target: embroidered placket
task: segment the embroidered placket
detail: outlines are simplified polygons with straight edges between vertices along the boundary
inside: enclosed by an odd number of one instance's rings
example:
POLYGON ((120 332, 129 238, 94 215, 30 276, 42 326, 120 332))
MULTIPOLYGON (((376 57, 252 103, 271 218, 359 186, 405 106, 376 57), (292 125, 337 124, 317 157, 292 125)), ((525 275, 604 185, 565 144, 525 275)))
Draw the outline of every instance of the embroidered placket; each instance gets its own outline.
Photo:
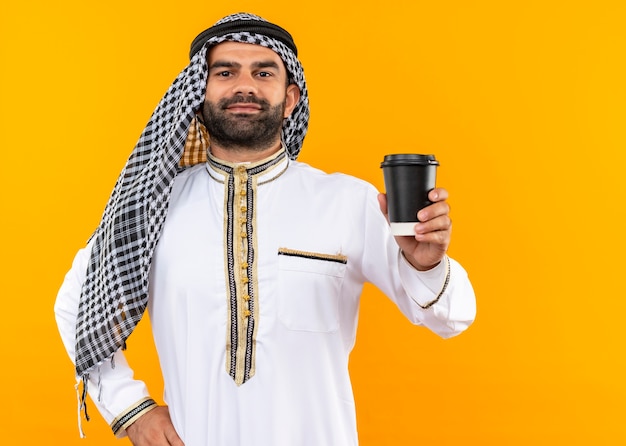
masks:
POLYGON ((254 252, 254 201, 256 185, 254 177, 250 175, 243 164, 233 168, 227 180, 226 207, 227 247, 226 257, 228 288, 229 292, 228 303, 230 311, 229 320, 230 324, 229 331, 230 342, 226 367, 230 376, 234 379, 237 385, 241 385, 254 375, 254 365, 255 332, 258 309, 256 298, 254 252))
POLYGON ((257 269, 255 258, 257 243, 255 231, 256 223, 256 196, 258 186, 273 181, 285 172, 289 162, 282 163, 285 167, 268 175, 286 159, 286 153, 283 147, 276 155, 257 164, 236 164, 224 163, 210 156, 207 167, 212 178, 222 183, 211 174, 211 169, 224 175, 225 192, 224 207, 225 249, 225 270, 227 297, 227 310, 226 370, 238 386, 254 376, 256 368, 255 360, 256 336, 258 327, 259 307, 257 269))

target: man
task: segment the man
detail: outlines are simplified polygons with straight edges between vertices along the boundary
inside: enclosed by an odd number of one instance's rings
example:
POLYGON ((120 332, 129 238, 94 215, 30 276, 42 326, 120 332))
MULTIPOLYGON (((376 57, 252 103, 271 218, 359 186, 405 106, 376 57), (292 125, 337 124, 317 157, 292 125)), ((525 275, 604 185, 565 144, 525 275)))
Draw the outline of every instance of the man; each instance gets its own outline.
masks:
POLYGON ((60 332, 84 388, 82 405, 88 392, 116 435, 128 435, 134 445, 261 445, 284 446, 357 445, 355 409, 348 371, 348 358, 354 342, 360 294, 364 281, 372 282, 394 301, 411 322, 425 326, 445 338, 466 330, 476 314, 473 290, 462 267, 446 255, 451 229, 446 189, 437 188, 428 195, 433 204, 420 211, 414 237, 392 237, 385 216, 386 198, 365 182, 340 174, 328 175, 296 161, 308 124, 308 92, 294 42, 285 30, 251 14, 234 14, 221 20, 193 40, 190 65, 178 77, 153 114, 114 189, 100 226, 86 247, 78 253, 54 305, 60 332), (166 407, 157 406, 141 381, 135 380, 121 350, 147 306, 164 379, 166 407))

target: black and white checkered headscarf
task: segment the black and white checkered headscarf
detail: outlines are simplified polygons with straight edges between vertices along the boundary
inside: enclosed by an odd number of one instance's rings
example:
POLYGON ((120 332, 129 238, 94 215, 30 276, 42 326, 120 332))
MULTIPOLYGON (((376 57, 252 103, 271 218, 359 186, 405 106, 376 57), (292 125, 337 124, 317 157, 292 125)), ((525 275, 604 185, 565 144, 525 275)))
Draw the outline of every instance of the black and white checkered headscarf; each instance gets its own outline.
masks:
POLYGON ((224 18, 198 36, 193 42, 190 63, 177 77, 156 108, 115 185, 99 226, 92 237, 94 242, 79 305, 76 336, 76 375, 85 378, 93 367, 112 357, 116 350, 125 347, 125 343, 144 313, 148 299, 148 277, 152 256, 166 217, 172 184, 178 171, 190 123, 203 104, 207 78, 207 49, 226 40, 261 45, 275 51, 284 62, 290 78, 300 89, 300 99, 293 112, 283 125, 282 138, 290 158, 295 159, 300 151, 308 127, 309 111, 308 95, 302 66, 297 58, 297 50, 289 33, 255 15, 239 13, 224 18))

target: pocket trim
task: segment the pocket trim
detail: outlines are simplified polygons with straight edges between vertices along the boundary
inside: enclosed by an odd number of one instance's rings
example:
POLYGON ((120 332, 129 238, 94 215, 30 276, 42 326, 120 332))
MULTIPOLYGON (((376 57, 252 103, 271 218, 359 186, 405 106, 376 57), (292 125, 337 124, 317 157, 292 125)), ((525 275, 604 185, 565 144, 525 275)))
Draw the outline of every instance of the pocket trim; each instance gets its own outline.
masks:
POLYGON ((329 261, 343 264, 347 264, 348 257, 342 254, 327 254, 311 252, 307 251, 297 250, 286 248, 278 248, 278 255, 282 255, 296 257, 326 261, 329 261))

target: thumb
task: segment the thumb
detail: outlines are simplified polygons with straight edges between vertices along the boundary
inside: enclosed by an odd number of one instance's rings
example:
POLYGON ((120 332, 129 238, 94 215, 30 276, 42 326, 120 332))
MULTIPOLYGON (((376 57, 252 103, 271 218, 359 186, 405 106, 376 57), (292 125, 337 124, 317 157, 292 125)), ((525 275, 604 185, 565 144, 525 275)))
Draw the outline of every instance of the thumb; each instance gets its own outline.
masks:
POLYGON ((387 220, 388 220, 387 200, 386 196, 387 195, 383 193, 379 193, 377 197, 378 199, 379 206, 381 211, 387 220))

